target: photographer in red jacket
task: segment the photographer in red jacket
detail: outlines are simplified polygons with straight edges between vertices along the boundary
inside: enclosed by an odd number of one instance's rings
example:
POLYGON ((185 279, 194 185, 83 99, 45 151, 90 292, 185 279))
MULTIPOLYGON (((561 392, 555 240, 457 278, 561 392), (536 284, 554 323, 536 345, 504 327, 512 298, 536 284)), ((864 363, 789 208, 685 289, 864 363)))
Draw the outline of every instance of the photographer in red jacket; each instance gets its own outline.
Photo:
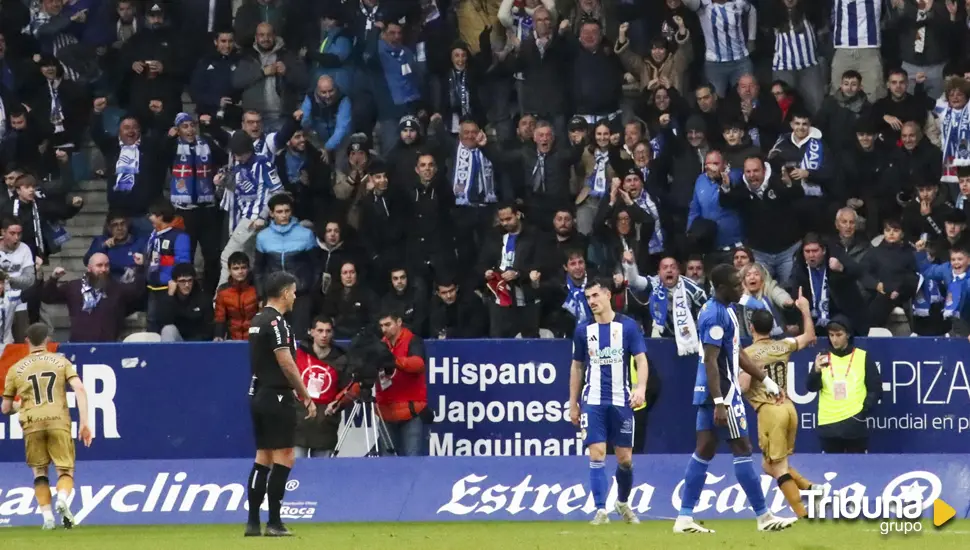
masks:
POLYGON ((425 424, 430 423, 432 411, 427 408, 426 355, 423 341, 402 324, 401 314, 395 312, 383 312, 378 319, 384 342, 395 357, 396 368, 390 376, 380 373, 376 397, 379 412, 387 427, 398 456, 423 456, 427 454, 427 432, 425 424))
POLYGON ((334 413, 338 410, 338 392, 351 382, 350 377, 344 370, 345 361, 337 361, 346 354, 343 349, 333 344, 333 320, 324 316, 318 316, 313 322, 308 332, 310 338, 300 341, 296 354, 296 364, 307 390, 321 412, 326 410, 326 414, 321 414, 308 418, 301 404, 296 434, 296 457, 327 457, 336 446, 340 416, 334 413))

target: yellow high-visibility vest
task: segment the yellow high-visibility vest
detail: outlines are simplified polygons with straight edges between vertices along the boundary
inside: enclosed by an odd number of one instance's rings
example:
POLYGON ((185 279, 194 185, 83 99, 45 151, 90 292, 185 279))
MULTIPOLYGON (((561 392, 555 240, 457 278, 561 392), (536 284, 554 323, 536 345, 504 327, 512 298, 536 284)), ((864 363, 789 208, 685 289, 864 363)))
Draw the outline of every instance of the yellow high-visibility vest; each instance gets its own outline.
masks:
MULTIPOLYGON (((631 356, 630 363, 630 371, 631 387, 635 388, 637 384, 637 370, 635 358, 631 356)), ((644 400, 644 404, 638 407, 634 408, 635 411, 640 410, 646 407, 646 400, 644 400)))
POLYGON ((862 411, 867 393, 865 384, 866 366, 866 351, 856 348, 850 355, 842 357, 831 355, 829 365, 821 370, 822 380, 822 386, 819 396, 817 425, 825 425, 837 423, 856 415, 862 411), (835 399, 835 386, 841 382, 845 382, 846 394, 843 399, 835 399))

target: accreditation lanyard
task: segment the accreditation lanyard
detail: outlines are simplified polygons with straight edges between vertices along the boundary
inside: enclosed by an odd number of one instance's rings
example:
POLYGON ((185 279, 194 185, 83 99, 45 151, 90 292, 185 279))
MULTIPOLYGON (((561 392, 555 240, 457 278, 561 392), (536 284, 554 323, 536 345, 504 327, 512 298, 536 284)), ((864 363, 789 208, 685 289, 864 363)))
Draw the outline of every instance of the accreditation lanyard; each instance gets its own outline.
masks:
POLYGON ((836 379, 835 376, 834 366, 831 360, 831 353, 829 353, 829 366, 833 379, 833 399, 839 401, 843 400, 847 398, 847 378, 852 367, 855 350, 854 348, 850 355, 848 365, 842 379, 836 379))

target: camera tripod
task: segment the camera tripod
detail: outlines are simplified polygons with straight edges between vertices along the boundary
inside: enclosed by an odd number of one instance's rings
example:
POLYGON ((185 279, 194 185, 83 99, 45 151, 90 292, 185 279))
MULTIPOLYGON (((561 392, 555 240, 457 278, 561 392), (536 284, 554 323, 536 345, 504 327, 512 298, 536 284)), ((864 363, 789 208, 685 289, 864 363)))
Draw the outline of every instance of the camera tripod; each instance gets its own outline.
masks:
POLYGON ((372 387, 361 387, 360 394, 354 401, 354 405, 347 419, 347 423, 343 426, 339 433, 337 443, 330 457, 337 457, 352 427, 352 423, 358 414, 362 414, 362 426, 364 430, 364 438, 368 450, 365 457, 378 457, 384 455, 396 455, 396 451, 385 423, 378 413, 372 387))

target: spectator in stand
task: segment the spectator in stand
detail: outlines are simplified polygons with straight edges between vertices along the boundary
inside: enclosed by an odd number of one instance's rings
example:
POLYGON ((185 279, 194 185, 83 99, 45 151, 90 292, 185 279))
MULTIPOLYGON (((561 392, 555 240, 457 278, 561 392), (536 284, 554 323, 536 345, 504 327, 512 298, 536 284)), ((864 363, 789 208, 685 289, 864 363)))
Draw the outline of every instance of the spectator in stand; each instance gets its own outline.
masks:
POLYGON ((191 260, 190 237, 181 230, 172 226, 175 218, 175 212, 170 202, 160 199, 152 207, 148 217, 153 227, 147 246, 148 258, 146 281, 148 291, 147 332, 160 332, 163 325, 159 324, 161 304, 174 276, 173 269, 178 264, 190 264, 191 260))
POLYGON ((296 130, 287 142, 286 147, 277 153, 274 160, 275 167, 284 189, 293 197, 293 214, 298 220, 310 222, 333 215, 337 215, 339 209, 334 200, 333 187, 330 182, 332 169, 324 160, 320 150, 310 143, 304 131, 296 130))
POLYGON ((725 187, 733 188, 738 186, 740 176, 732 183, 731 172, 723 161, 721 153, 717 151, 710 151, 704 158, 704 170, 696 179, 687 221, 687 227, 696 249, 702 252, 714 251, 727 252, 740 245, 744 237, 742 220, 737 210, 721 205, 720 190, 725 187))
MULTIPOLYGON (((4 31, 0 27, 0 96, 9 96, 13 97, 22 95, 31 79, 32 72, 28 63, 18 57, 15 52, 10 51, 4 31)), ((7 17, 7 3, 17 7, 18 2, 4 2, 1 20, 7 17)))
POLYGON ((528 33, 520 38, 520 44, 510 62, 522 75, 518 90, 520 112, 525 113, 532 113, 552 122, 561 136, 566 128, 569 101, 567 81, 571 65, 569 44, 563 32, 556 33, 552 12, 541 5, 533 13, 534 32, 528 33))
POLYGON ((135 274, 138 263, 136 263, 135 258, 144 254, 147 248, 148 235, 136 236, 131 233, 128 219, 123 214, 108 212, 103 234, 94 238, 83 260, 86 265, 94 254, 102 253, 108 256, 110 268, 110 275, 115 281, 124 282, 130 282, 135 274))
POLYGON ((0 161, 5 166, 16 165, 24 170, 40 174, 50 174, 53 154, 50 145, 51 136, 49 126, 38 124, 22 105, 13 104, 7 112, 8 118, 4 121, 7 129, 0 140, 0 161))
POLYGON ((320 77, 325 76, 331 77, 334 87, 348 93, 352 90, 352 76, 353 66, 351 58, 353 46, 352 38, 348 37, 342 24, 345 19, 341 6, 336 6, 332 1, 326 1, 319 7, 320 13, 319 17, 320 23, 318 33, 311 33, 306 56, 311 65, 310 82, 319 82, 320 77))
POLYGON ((897 220, 885 220, 883 227, 883 240, 866 254, 863 264, 869 275, 868 282, 875 282, 875 286, 868 288, 872 296, 869 306, 869 318, 871 326, 885 327, 894 308, 904 306, 912 299, 918 284, 917 267, 912 246, 904 240, 902 224, 897 220))
POLYGON ((295 51, 286 48, 283 39, 276 36, 273 24, 262 23, 257 26, 255 43, 250 47, 246 46, 236 70, 232 74, 232 84, 234 89, 241 94, 243 109, 257 111, 261 116, 263 125, 271 132, 279 131, 290 114, 296 109, 297 103, 306 91, 308 84, 308 77, 306 67, 295 51))
POLYGON ((318 258, 318 248, 312 230, 301 225, 298 220, 292 217, 293 199, 289 194, 281 193, 271 197, 267 203, 271 218, 269 226, 261 230, 256 237, 254 267, 253 271, 256 289, 260 296, 265 299, 263 292, 263 281, 274 272, 286 271, 297 279, 297 297, 290 315, 294 334, 301 334, 309 330, 313 311, 312 293, 319 277, 318 258))
POLYGON ((548 329, 557 337, 561 338, 574 333, 577 325, 592 322, 592 313, 586 300, 585 293, 589 273, 585 259, 585 250, 572 250, 565 254, 565 260, 558 271, 550 273, 534 272, 529 274, 532 285, 539 295, 542 308, 540 326, 548 329))
POLYGON ((38 192, 38 184, 36 178, 29 174, 22 174, 16 182, 16 197, 0 208, 0 215, 11 216, 19 221, 23 230, 23 241, 31 250, 35 257, 44 260, 60 251, 61 247, 70 237, 63 228, 63 222, 74 217, 81 209, 84 200, 76 195, 68 200, 61 196, 46 197, 42 192, 38 192))
POLYGON ((939 240, 945 238, 944 220, 953 209, 953 205, 945 197, 945 193, 941 193, 941 185, 934 181, 920 181, 916 183, 917 195, 903 209, 902 227, 904 234, 915 240, 939 240))
MULTIPOLYGON (((620 114, 620 102, 622 98, 623 67, 619 59, 604 42, 603 27, 596 19, 580 21, 577 44, 571 36, 566 37, 572 68, 568 90, 576 113, 592 123, 603 118, 616 119, 620 114)), ((564 29, 560 25, 560 33, 564 29)))
POLYGON ((481 124, 486 120, 484 108, 481 99, 481 74, 491 61, 486 54, 483 59, 473 58, 466 44, 458 43, 450 48, 450 68, 446 73, 432 81, 433 90, 432 95, 434 111, 440 114, 447 130, 452 134, 458 134, 462 121, 472 119, 481 124), (478 65, 484 64, 485 68, 478 65))
POLYGON ((368 167, 371 161, 371 152, 369 146, 369 138, 363 134, 353 134, 350 139, 347 155, 349 165, 346 172, 338 171, 333 184, 333 193, 339 203, 339 207, 342 214, 339 218, 356 231, 360 226, 361 202, 368 190, 369 182, 368 167))
POLYGON ((127 73, 128 67, 122 64, 122 52, 127 42, 140 30, 144 29, 144 21, 138 17, 136 11, 135 0, 119 0, 113 10, 104 9, 104 27, 107 31, 96 39, 96 54, 98 58, 98 64, 103 74, 103 79, 96 87, 98 94, 106 94, 115 90, 120 84, 127 73))
POLYGON ((334 336, 338 339, 351 339, 372 323, 377 313, 378 300, 375 294, 367 287, 359 284, 357 266, 351 262, 346 262, 340 266, 340 277, 337 284, 330 284, 323 297, 322 312, 334 319, 334 336))
POLYGON ((692 254, 687 260, 685 267, 685 276, 703 289, 710 295, 706 271, 704 263, 703 256, 699 254, 692 254))
POLYGON ((857 212, 864 212, 866 220, 866 236, 873 237, 877 235, 880 222, 889 212, 898 210, 897 197, 883 185, 888 171, 892 166, 888 158, 892 150, 881 140, 877 139, 876 123, 861 118, 857 123, 855 131, 856 140, 851 150, 842 152, 839 156, 843 172, 842 179, 848 199, 846 204, 857 212))
POLYGON ((758 18, 756 9, 746 0, 684 0, 684 4, 691 9, 698 12, 706 44, 704 75, 707 81, 711 83, 720 97, 727 97, 728 90, 737 84, 742 76, 752 73, 752 64, 749 56, 754 47, 756 37, 758 18))
POLYGON ((770 164, 758 157, 751 157, 744 162, 744 185, 726 187, 722 179, 719 195, 721 205, 738 211, 741 215, 744 225, 745 242, 752 247, 757 262, 763 265, 774 279, 783 282, 788 281, 793 269, 793 258, 799 247, 800 228, 792 221, 796 219, 795 201, 805 196, 801 186, 794 185, 788 172, 781 173, 770 164), (771 228, 767 232, 762 228, 771 228))
POLYGON ((798 214, 803 227, 815 232, 829 231, 831 220, 835 210, 845 202, 844 192, 840 184, 837 172, 837 163, 823 139, 822 133, 812 126, 812 118, 806 111, 791 113, 791 133, 781 136, 771 150, 768 156, 774 170, 790 179, 796 185, 800 185, 805 196, 797 201, 798 214))
MULTIPOLYGON (((760 310, 768 311, 774 320, 770 335, 774 337, 778 337, 786 333, 787 323, 784 309, 792 307, 794 302, 789 294, 768 275, 764 267, 756 263, 752 263, 740 269, 740 276, 743 287, 742 299, 738 302, 737 313, 742 338, 753 337, 753 331, 751 325, 754 312, 760 310)), ((797 327, 792 332, 797 333, 797 327)))
POLYGON ((677 27, 674 38, 676 46, 672 52, 666 37, 656 37, 651 44, 649 56, 640 57, 629 47, 630 43, 627 39, 630 23, 622 23, 619 27, 619 33, 614 52, 618 54, 625 67, 637 80, 641 88, 652 92, 659 89, 673 88, 679 91, 684 90, 683 80, 687 73, 687 67, 692 62, 693 54, 690 32, 681 16, 673 16, 677 27))
POLYGON ((146 27, 138 32, 126 42, 121 53, 121 67, 130 67, 126 80, 127 86, 122 85, 121 91, 128 91, 125 105, 137 115, 145 115, 144 111, 152 100, 160 100, 169 112, 181 112, 181 86, 184 79, 184 69, 181 65, 182 53, 178 48, 184 42, 178 38, 174 29, 166 23, 166 15, 160 3, 152 3, 146 15, 146 27))
POLYGON ((239 107, 241 95, 232 85, 233 76, 241 61, 240 55, 236 50, 233 33, 229 29, 217 32, 213 41, 215 50, 200 59, 194 69, 189 86, 189 92, 196 105, 196 115, 207 115, 231 127, 236 127, 240 120, 242 113, 239 107))
POLYGON ((825 68, 821 65, 819 57, 819 43, 817 30, 826 26, 821 19, 824 15, 819 2, 808 0, 784 0, 773 10, 767 10, 774 35, 773 78, 799 90, 809 112, 814 114, 820 108, 827 87, 824 74, 825 68))
POLYGON ((157 323, 162 326, 160 333, 162 342, 198 341, 197 342, 213 341, 213 320, 212 297, 203 291, 196 281, 197 277, 194 267, 190 264, 177 264, 172 270, 172 276, 168 283, 167 295, 163 296, 159 305, 157 323))
POLYGON ((52 148, 67 145, 69 151, 81 145, 81 135, 88 121, 90 98, 83 86, 73 81, 65 79, 63 65, 51 55, 43 55, 37 64, 43 79, 35 88, 29 104, 32 117, 38 122, 43 121, 43 126, 51 128, 52 133, 49 145, 52 148))
POLYGON ((107 105, 105 97, 94 100, 94 115, 91 126, 92 138, 104 155, 109 209, 129 216, 135 234, 148 234, 153 230, 144 219, 151 205, 161 194, 165 176, 164 163, 169 161, 160 159, 159 148, 153 139, 143 138, 138 118, 128 115, 121 118, 117 137, 109 136, 105 129, 103 113, 107 105))
POLYGON ((428 432, 425 424, 430 424, 434 414, 427 406, 426 355, 423 340, 403 325, 400 315, 394 311, 379 314, 379 323, 384 342, 395 356, 396 369, 392 377, 382 377, 376 388, 376 399, 380 416, 384 420, 395 449, 399 456, 427 456, 428 432))
POLYGON ((320 290, 323 294, 327 294, 333 282, 340 281, 341 269, 345 263, 350 262, 359 265, 363 265, 363 253, 359 251, 351 244, 344 240, 344 232, 342 224, 338 221, 332 220, 318 223, 315 227, 317 234, 317 245, 320 250, 320 258, 319 262, 322 269, 320 284, 320 290))
MULTIPOLYGON (((644 182, 643 169, 635 165, 625 167, 625 171, 621 172, 623 176, 622 183, 610 197, 609 203, 601 204, 597 220, 593 225, 600 226, 611 209, 614 214, 618 213, 617 208, 628 208, 632 223, 636 224, 633 228, 642 253, 641 267, 649 266, 649 271, 654 272, 668 244, 664 230, 665 219, 661 217, 660 200, 653 192, 663 192, 658 185, 656 172, 647 171, 649 182, 644 182)), ((626 248, 613 249, 613 267, 619 267, 621 257, 626 248)), ((614 186, 619 178, 614 178, 614 186)))
POLYGON ((932 104, 928 98, 922 94, 918 97, 908 92, 909 76, 905 69, 892 69, 887 80, 887 87, 889 92, 886 97, 877 100, 873 106, 872 115, 879 124, 879 129, 884 140, 891 143, 898 142, 903 123, 913 122, 922 127, 927 123, 928 114, 932 104))
POLYGON ((419 154, 431 154, 434 158, 436 169, 444 162, 435 148, 427 144, 423 135, 424 129, 419 119, 411 115, 407 115, 401 119, 398 127, 399 131, 399 139, 395 145, 385 157, 385 161, 389 166, 389 175, 390 181, 402 184, 414 179, 414 173, 419 154))
POLYGON ((869 99, 863 91, 863 82, 861 74, 854 70, 847 70, 840 76, 840 87, 822 101, 822 106, 813 120, 815 125, 825 136, 829 136, 829 145, 836 151, 849 151, 854 144, 852 134, 860 121, 871 119, 872 105, 869 99))
POLYGON ((283 0, 244 0, 235 15, 234 30, 240 44, 249 44, 259 35, 260 29, 259 25, 269 25, 274 29, 284 30, 287 24, 287 15, 283 0))
POLYGON ((251 278, 249 259, 244 252, 234 252, 228 260, 230 277, 228 282, 219 287, 215 298, 214 315, 214 341, 231 340, 247 340, 251 320, 259 310, 259 299, 251 278))
POLYGON ((337 158, 344 155, 351 133, 351 100, 338 89, 332 77, 323 74, 317 81, 315 91, 307 94, 298 113, 302 115, 302 128, 308 133, 307 138, 322 155, 326 163, 335 163, 341 166, 346 164, 346 158, 337 158))
POLYGON ((945 231, 945 239, 941 239, 939 243, 939 249, 947 251, 955 247, 966 245, 967 236, 965 232, 967 225, 967 218, 965 212, 961 210, 952 209, 944 219, 945 231))
POLYGON ((545 274, 559 271, 567 258, 567 254, 574 250, 582 252, 585 258, 590 246, 590 238, 577 231, 576 226, 575 216, 572 210, 568 208, 561 208, 555 213, 552 223, 552 232, 538 249, 540 271, 545 274))
POLYGON ((10 217, 4 217, 0 228, 3 232, 0 240, 0 270, 5 276, 5 287, 4 298, 13 305, 15 311, 12 330, 15 341, 21 341, 25 336, 27 328, 30 324, 27 309, 27 303, 23 293, 34 287, 37 280, 35 259, 31 250, 22 240, 22 226, 17 219, 10 217))
MULTIPOLYGON (((835 219, 835 227, 837 231, 837 237, 831 246, 838 254, 844 254, 853 260, 861 264, 873 246, 870 241, 865 235, 858 231, 859 216, 855 210, 849 207, 842 207, 837 213, 835 219)), ((872 222, 867 220, 867 224, 872 222)))
POLYGON ((390 268, 403 262, 407 214, 403 193, 389 188, 386 166, 378 160, 371 163, 368 169, 369 175, 368 192, 361 201, 361 221, 359 229, 359 236, 368 258, 368 262, 374 271, 370 279, 372 288, 382 290, 387 283, 386 276, 390 268))
POLYGON ((140 253, 134 257, 136 268, 133 280, 123 283, 112 278, 109 257, 102 253, 94 253, 87 262, 87 272, 81 278, 66 282, 62 281, 67 271, 62 267, 56 267, 48 280, 44 282, 41 292, 42 302, 50 304, 66 304, 70 321, 70 342, 114 342, 118 340, 123 322, 130 308, 139 302, 143 294, 145 281, 142 266, 143 258, 140 253))
MULTIPOLYGON (((900 215, 899 205, 903 205, 916 195, 915 183, 920 181, 939 182, 943 179, 941 175, 943 170, 940 164, 941 150, 925 138, 920 125, 914 122, 904 123, 901 133, 901 145, 894 148, 889 159, 893 169, 886 172, 884 186, 892 193, 896 201, 896 208, 887 216, 900 215)), ((951 190, 949 184, 944 184, 943 193, 948 196, 951 190)))
POLYGON ((966 143, 970 137, 970 105, 967 100, 970 96, 970 80, 960 77, 955 77, 947 79, 944 90, 946 101, 942 104, 937 104, 934 111, 940 128, 942 147, 942 166, 943 172, 942 181, 953 184, 957 181, 956 172, 957 166, 970 160, 970 147, 966 143))
POLYGON ((619 156, 619 147, 611 142, 611 131, 609 121, 601 120, 594 125, 593 132, 593 138, 587 147, 583 149, 582 155, 579 161, 580 165, 579 174, 584 184, 575 200, 577 207, 577 229, 581 234, 588 235, 592 233, 594 220, 598 211, 602 198, 609 193, 608 185, 617 175, 613 165, 619 156))
POLYGON ((755 262, 754 252, 746 246, 738 246, 731 251, 730 256, 732 265, 739 271, 746 266, 755 262))
POLYGON ((721 144, 720 136, 716 135, 716 129, 721 128, 721 123, 719 113, 719 104, 718 97, 712 84, 706 83, 696 87, 694 91, 694 96, 696 104, 696 110, 694 114, 699 116, 703 120, 707 138, 711 147, 718 148, 721 144))
POLYGON ((749 125, 741 116, 724 119, 721 129, 723 144, 720 149, 724 164, 729 169, 729 173, 733 180, 738 180, 743 174, 743 167, 745 159, 758 155, 762 152, 752 141, 748 131, 749 125))
POLYGON ((203 136, 198 136, 198 125, 188 113, 179 113, 175 120, 175 126, 167 132, 169 137, 165 150, 172 155, 170 178, 170 199, 176 211, 183 221, 185 231, 191 239, 190 250, 194 259, 196 246, 200 247, 204 260, 205 288, 207 292, 216 289, 220 267, 219 261, 223 220, 222 213, 216 204, 216 194, 213 180, 220 166, 224 165, 226 156, 223 150, 213 144, 203 136))
POLYGON ((405 326, 417 335, 422 336, 427 333, 428 307, 428 297, 424 288, 409 281, 408 271, 402 267, 395 267, 390 270, 390 289, 383 297, 380 303, 380 311, 394 311, 399 314, 405 326))
POLYGON ((708 298, 703 288, 697 285, 691 280, 681 275, 678 261, 674 257, 666 256, 661 260, 657 276, 644 277, 639 274, 633 253, 628 251, 623 256, 623 275, 633 289, 639 292, 649 293, 649 308, 652 324, 651 337, 672 338, 676 340, 678 355, 682 356, 699 353, 701 348, 700 341, 694 321, 708 298))
POLYGON ((884 96, 885 92, 882 85, 884 74, 880 49, 882 44, 881 29, 885 4, 881 2, 868 3, 862 11, 857 0, 832 0, 830 27, 833 40, 834 54, 831 63, 831 90, 836 90, 840 83, 837 79, 842 77, 846 71, 853 70, 861 74, 861 82, 871 83, 871 88, 865 89, 870 103, 884 96))
POLYGON ((405 193, 406 215, 404 226, 407 230, 407 250, 406 257, 412 279, 423 288, 427 289, 436 275, 451 269, 454 258, 454 245, 451 227, 450 208, 450 192, 443 178, 439 173, 435 157, 431 154, 422 152, 417 155, 415 169, 417 178, 413 187, 413 193, 405 193))
POLYGON ((484 283, 491 294, 489 302, 490 334, 493 338, 509 338, 521 333, 524 338, 538 338, 539 318, 539 307, 533 287, 528 279, 537 267, 536 237, 533 229, 523 225, 521 213, 513 203, 503 203, 496 211, 502 233, 492 234, 483 245, 477 271, 484 274, 484 283))
POLYGON ((207 0, 200 2, 193 0, 168 0, 181 34, 187 37, 187 48, 192 52, 207 50, 213 39, 219 40, 220 35, 232 33, 233 8, 234 0, 207 0))
POLYGON ((462 291, 452 279, 440 279, 436 285, 436 295, 431 299, 430 314, 430 333, 432 338, 443 339, 470 339, 488 337, 488 314, 480 296, 474 292, 462 291))
POLYGON ((672 142, 671 150, 673 155, 670 172, 671 181, 667 207, 672 217, 672 229, 675 233, 687 234, 689 212, 696 186, 697 176, 705 171, 705 158, 711 149, 706 134, 708 129, 701 116, 695 114, 687 118, 682 131, 672 142))
POLYGON ((269 215, 267 205, 269 198, 282 190, 282 184, 270 158, 257 155, 250 135, 246 133, 235 133, 230 140, 229 149, 235 164, 229 177, 220 172, 213 181, 217 187, 225 185, 225 192, 231 196, 223 196, 221 206, 228 211, 229 239, 222 251, 220 262, 227 267, 220 274, 220 285, 228 280, 228 258, 233 252, 244 251, 250 256, 254 254, 255 238, 258 231, 266 226, 269 215))
POLYGON ((17 303, 9 298, 7 294, 9 291, 6 282, 6 274, 0 270, 0 313, 0 341, 3 345, 14 343, 13 332, 17 303))
MULTIPOLYGON (((942 93, 944 85, 943 68, 949 57, 948 50, 954 46, 954 36, 960 32, 966 20, 958 20, 959 7, 956 0, 929 2, 906 1, 893 6, 898 10, 896 15, 900 31, 898 36, 899 54, 902 61, 902 70, 914 76, 921 72, 925 77, 925 91, 929 97, 937 97, 942 93)), ((916 87, 917 80, 913 77, 909 83, 910 90, 916 87)), ((966 33, 965 25, 962 32, 966 33)))
POLYGON ((801 253, 796 261, 789 285, 789 295, 803 295, 810 301, 812 317, 819 331, 838 315, 843 315, 852 320, 854 334, 858 336, 868 335, 869 329, 868 309, 859 287, 859 282, 865 287, 874 288, 869 279, 868 273, 856 262, 835 252, 830 253, 822 240, 817 234, 807 233, 801 244, 801 253))
POLYGON ((424 74, 413 50, 404 44, 402 24, 397 20, 387 20, 374 24, 382 29, 380 36, 374 35, 367 44, 363 59, 370 73, 371 89, 377 109, 377 118, 380 126, 381 150, 384 154, 394 145, 398 136, 398 121, 404 116, 410 114, 418 114, 426 94, 423 89, 424 74))
MULTIPOLYGON (((967 269, 970 264, 970 252, 964 247, 955 247, 950 249, 949 254, 950 261, 946 263, 933 263, 933 256, 921 254, 917 256, 917 263, 920 273, 924 279, 945 287, 945 298, 943 310, 943 318, 951 323, 948 336, 963 338, 970 336, 970 311, 968 311, 970 289, 967 288, 968 282, 967 269)), ((925 243, 921 241, 916 243, 916 251, 923 252, 925 243)))
POLYGON ((782 126, 783 122, 780 108, 770 92, 770 88, 762 89, 755 78, 750 73, 740 76, 736 86, 736 95, 731 95, 722 103, 720 112, 722 117, 744 120, 747 126, 747 132, 752 144, 764 151, 769 149, 783 132, 782 126))

